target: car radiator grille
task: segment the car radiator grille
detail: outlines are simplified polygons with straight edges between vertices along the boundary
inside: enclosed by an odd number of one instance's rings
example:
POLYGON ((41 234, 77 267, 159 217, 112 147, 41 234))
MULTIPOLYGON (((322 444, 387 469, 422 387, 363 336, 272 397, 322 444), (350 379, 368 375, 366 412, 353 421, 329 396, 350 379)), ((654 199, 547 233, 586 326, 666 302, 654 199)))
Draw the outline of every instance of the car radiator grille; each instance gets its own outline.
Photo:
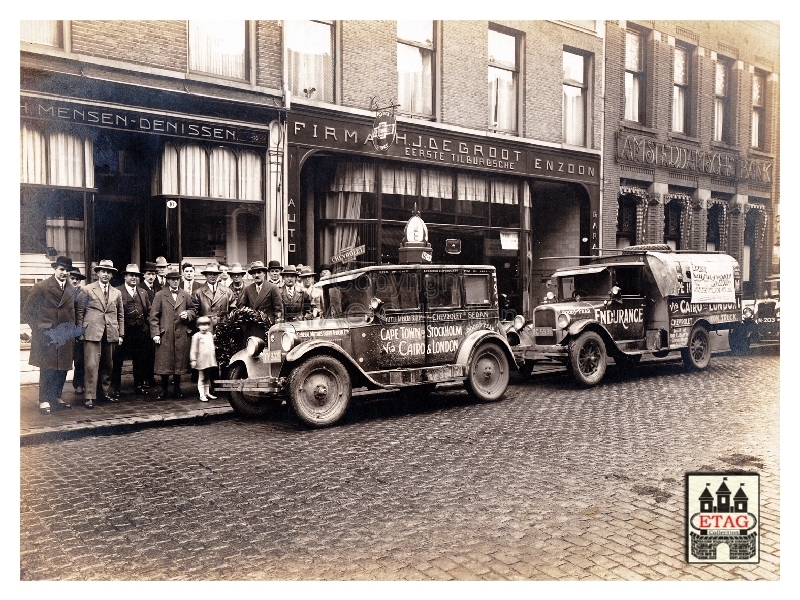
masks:
MULTIPOLYGON (((554 330, 556 322, 555 310, 548 308, 543 309, 537 309, 534 313, 534 327, 546 327, 554 330)), ((555 332, 553 335, 545 336, 535 336, 535 343, 538 345, 551 345, 556 343, 555 332)))

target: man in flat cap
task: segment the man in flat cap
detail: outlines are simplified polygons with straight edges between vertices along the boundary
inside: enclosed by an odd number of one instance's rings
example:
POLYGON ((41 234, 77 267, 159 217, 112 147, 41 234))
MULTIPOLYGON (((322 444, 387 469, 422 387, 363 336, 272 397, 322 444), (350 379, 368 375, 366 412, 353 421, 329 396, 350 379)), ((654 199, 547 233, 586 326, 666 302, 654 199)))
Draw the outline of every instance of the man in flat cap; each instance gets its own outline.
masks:
POLYGON ((81 334, 79 326, 82 319, 82 307, 76 302, 71 285, 67 282, 69 272, 72 267, 72 259, 59 255, 54 263, 50 263, 55 272, 52 276, 34 285, 23 306, 21 313, 24 321, 30 325, 32 334, 29 364, 39 367, 39 406, 42 414, 50 414, 53 409, 72 407, 60 398, 68 371, 72 368, 74 339, 81 334))

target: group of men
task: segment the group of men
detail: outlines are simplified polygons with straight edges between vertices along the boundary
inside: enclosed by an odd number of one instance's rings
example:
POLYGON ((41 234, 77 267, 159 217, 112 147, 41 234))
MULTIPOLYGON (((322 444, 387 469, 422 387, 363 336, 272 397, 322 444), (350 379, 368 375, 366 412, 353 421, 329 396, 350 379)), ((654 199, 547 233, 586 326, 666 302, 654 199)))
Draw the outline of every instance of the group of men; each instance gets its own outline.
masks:
MULTIPOLYGON (((128 264, 122 274, 124 283, 116 288, 109 283, 118 273, 111 260, 102 260, 93 268, 97 280, 83 287, 84 276, 68 257, 60 256, 52 264, 53 276, 35 284, 22 309, 23 320, 30 325, 32 333, 29 363, 40 368, 39 408, 43 414, 72 406, 61 398, 67 372, 75 365, 73 384, 76 393, 84 396, 84 406, 91 410, 97 401, 119 402, 123 361, 132 360, 135 394, 150 398, 150 389, 157 386, 155 375, 161 376, 161 392, 154 399, 161 400, 168 398, 170 377, 173 384, 172 396, 181 398, 181 376, 190 373, 189 349, 195 321, 201 316, 210 318, 212 328, 236 308, 245 307, 258 311, 272 323, 313 318, 323 311, 321 290, 314 285, 315 272, 309 267, 282 266, 278 261, 252 262, 246 271, 238 262, 229 266, 210 262, 200 271, 206 282, 194 280, 195 267, 186 261, 179 270, 169 265, 163 256, 145 264, 142 272, 136 264, 128 264), (244 274, 252 275, 253 282, 245 285, 244 274)), ((319 276, 331 275, 331 267, 323 264, 319 276)))

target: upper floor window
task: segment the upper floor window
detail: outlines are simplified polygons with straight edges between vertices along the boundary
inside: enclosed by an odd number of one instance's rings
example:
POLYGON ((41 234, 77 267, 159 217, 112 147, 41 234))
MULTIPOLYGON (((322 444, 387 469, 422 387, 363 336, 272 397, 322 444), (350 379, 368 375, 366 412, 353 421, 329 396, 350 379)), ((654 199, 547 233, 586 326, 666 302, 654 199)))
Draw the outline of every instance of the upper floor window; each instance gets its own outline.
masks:
POLYGON ((334 23, 315 21, 284 21, 285 31, 286 59, 288 67, 288 82, 292 94, 301 97, 329 102, 334 102, 334 23))
POLYGON ((563 139, 565 143, 580 146, 586 146, 588 79, 588 59, 583 55, 568 51, 563 51, 563 139))
POLYGON ((718 141, 730 143, 731 139, 730 131, 731 127, 730 87, 731 67, 729 61, 720 57, 715 64, 715 78, 714 119, 714 141, 718 141))
POLYGON ((763 74, 755 73, 752 79, 752 112, 751 135, 751 147, 764 149, 765 107, 765 83, 766 79, 763 74))
POLYGON ((20 40, 24 42, 29 42, 61 48, 63 45, 62 26, 62 22, 58 20, 20 20, 20 40))
POLYGON ((617 248, 622 249, 636 244, 637 210, 637 201, 635 197, 627 196, 619 197, 618 204, 617 230, 616 234, 617 242, 617 248))
POLYGON ((489 106, 490 110, 489 119, 490 129, 513 132, 517 131, 517 96, 519 67, 518 60, 518 42, 517 37, 489 28, 488 35, 488 51, 489 63, 488 68, 489 106))
POLYGON ((628 30, 626 34, 625 75, 625 119, 631 121, 644 123, 645 71, 644 49, 642 36, 639 32, 628 30))
POLYGON ((668 245, 674 250, 681 250, 681 220, 683 208, 680 202, 673 200, 665 205, 664 210, 664 243, 668 245))
POLYGON ((434 21, 397 21, 397 37, 398 101, 403 112, 425 116, 433 116, 434 66, 435 47, 434 40, 434 21))
POLYGON ((189 70, 217 75, 228 78, 241 79, 246 79, 246 24, 245 20, 229 21, 224 20, 210 21, 189 20, 189 70))
POLYGON ((690 88, 690 60, 691 54, 688 48, 676 45, 674 50, 673 75, 672 131, 682 133, 690 133, 689 125, 690 103, 691 99, 690 88))

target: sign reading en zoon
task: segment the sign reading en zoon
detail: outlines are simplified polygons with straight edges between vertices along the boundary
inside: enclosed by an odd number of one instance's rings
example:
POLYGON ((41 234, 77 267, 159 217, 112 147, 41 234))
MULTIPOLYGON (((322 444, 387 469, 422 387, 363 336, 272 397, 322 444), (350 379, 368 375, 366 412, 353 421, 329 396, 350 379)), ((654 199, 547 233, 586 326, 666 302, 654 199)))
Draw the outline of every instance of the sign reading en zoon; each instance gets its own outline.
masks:
POLYGON ((62 100, 20 96, 20 115, 22 119, 50 122, 58 122, 70 125, 89 126, 143 133, 172 136, 218 142, 225 142, 264 146, 268 144, 268 133, 231 124, 202 119, 158 113, 152 113, 120 107, 110 107, 62 100))
POLYGON ((772 183, 772 161, 739 158, 735 155, 716 151, 707 151, 678 144, 660 142, 650 137, 617 131, 617 159, 631 162, 729 178, 734 178, 762 183, 772 183))
POLYGON ((372 124, 291 112, 288 115, 288 142, 296 144, 410 160, 426 166, 458 166, 500 173, 528 175, 599 185, 599 157, 560 151, 556 149, 541 149, 501 139, 447 132, 428 127, 397 123, 392 145, 376 144, 372 124))
POLYGON ((687 563, 758 563, 760 556, 760 484, 759 473, 686 473, 686 535, 687 563))

